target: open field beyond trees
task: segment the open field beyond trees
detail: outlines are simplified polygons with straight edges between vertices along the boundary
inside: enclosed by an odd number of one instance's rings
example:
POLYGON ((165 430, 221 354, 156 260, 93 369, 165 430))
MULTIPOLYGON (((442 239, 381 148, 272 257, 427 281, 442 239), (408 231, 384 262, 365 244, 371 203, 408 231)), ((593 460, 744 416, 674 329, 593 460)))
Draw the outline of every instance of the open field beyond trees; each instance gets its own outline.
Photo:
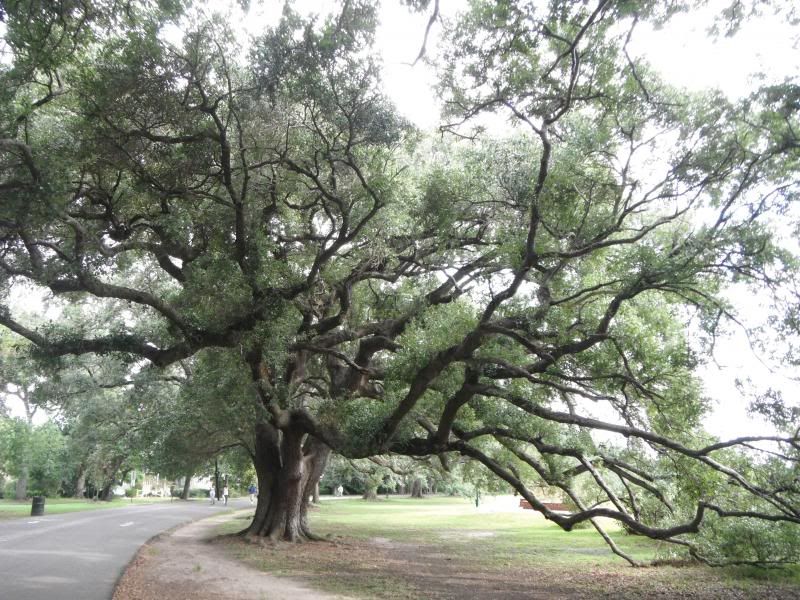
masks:
MULTIPOLYGON (((800 594, 800 571, 793 569, 762 571, 667 564, 633 569, 613 554, 594 530, 584 529, 566 533, 531 511, 511 510, 512 502, 491 500, 476 510, 474 504, 462 498, 428 498, 421 500, 391 498, 369 503, 358 499, 325 502, 310 515, 314 530, 332 541, 309 544, 252 544, 234 536, 222 538, 228 554, 273 575, 303 579, 315 588, 352 597, 381 599, 434 598, 717 598, 797 598, 800 594)), ((624 551, 643 561, 658 560, 665 548, 658 542, 616 530, 615 539, 624 551)), ((234 533, 249 523, 249 515, 224 524, 219 533, 234 533)))

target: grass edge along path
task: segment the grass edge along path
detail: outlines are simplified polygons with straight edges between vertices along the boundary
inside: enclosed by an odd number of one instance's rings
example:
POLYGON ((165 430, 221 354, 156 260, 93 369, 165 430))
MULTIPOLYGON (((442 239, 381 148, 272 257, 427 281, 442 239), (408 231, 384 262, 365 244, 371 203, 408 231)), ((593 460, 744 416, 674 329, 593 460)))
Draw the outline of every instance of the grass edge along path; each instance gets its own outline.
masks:
MULTIPOLYGON (((135 498, 132 503, 130 498, 116 498, 110 501, 96 501, 88 499, 60 498, 46 498, 44 515, 60 514, 93 510, 124 507, 124 506, 148 504, 163 502, 170 502, 170 498, 135 498)), ((32 500, 19 501, 2 499, 0 503, 0 521, 11 519, 30 517, 32 500)))
MULTIPOLYGON (((358 598, 385 600, 486 598, 490 600, 513 599, 676 598, 696 600, 777 599, 800 598, 800 573, 796 570, 780 574, 760 572, 757 579, 740 569, 713 569, 701 566, 662 566, 633 569, 614 556, 592 529, 564 532, 531 511, 514 510, 511 504, 499 511, 474 505, 460 498, 428 498, 421 500, 394 498, 375 502, 343 500, 325 502, 310 515, 313 531, 329 538, 329 542, 299 544, 252 542, 230 535, 219 540, 227 554, 272 575, 301 579, 317 589, 358 598)), ((638 558, 645 560, 656 557, 660 543, 616 531, 614 537, 618 544, 638 558)), ((249 521, 249 513, 220 526, 219 534, 238 533, 249 521)))

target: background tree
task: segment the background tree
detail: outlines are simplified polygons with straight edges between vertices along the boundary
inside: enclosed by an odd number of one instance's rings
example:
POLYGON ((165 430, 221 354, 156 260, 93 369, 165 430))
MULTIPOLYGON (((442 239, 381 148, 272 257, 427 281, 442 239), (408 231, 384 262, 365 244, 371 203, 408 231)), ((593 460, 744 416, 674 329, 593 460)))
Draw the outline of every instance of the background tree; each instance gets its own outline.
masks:
POLYGON ((3 398, 3 405, 7 405, 9 399, 14 399, 23 412, 22 417, 7 421, 7 449, 9 460, 6 471, 16 478, 15 499, 22 500, 28 496, 28 487, 34 442, 34 418, 39 408, 33 397, 37 386, 42 380, 25 355, 25 344, 15 344, 10 335, 0 335, 0 394, 3 398))
POLYGON ((360 494, 364 500, 377 500, 379 493, 384 493, 396 492, 400 487, 405 488, 407 479, 414 477, 422 477, 423 471, 427 474, 426 464, 401 456, 377 456, 366 459, 359 459, 353 460, 334 454, 331 458, 330 462, 324 473, 324 483, 327 493, 336 493, 337 487, 341 485, 347 494, 360 494))
POLYGON ((69 467, 66 452, 67 438, 55 422, 49 421, 29 426, 22 418, 0 418, 0 468, 16 480, 14 484, 15 499, 23 500, 27 497, 35 495, 55 496, 62 490, 62 483, 69 467), (20 491, 24 488, 24 494, 20 491))

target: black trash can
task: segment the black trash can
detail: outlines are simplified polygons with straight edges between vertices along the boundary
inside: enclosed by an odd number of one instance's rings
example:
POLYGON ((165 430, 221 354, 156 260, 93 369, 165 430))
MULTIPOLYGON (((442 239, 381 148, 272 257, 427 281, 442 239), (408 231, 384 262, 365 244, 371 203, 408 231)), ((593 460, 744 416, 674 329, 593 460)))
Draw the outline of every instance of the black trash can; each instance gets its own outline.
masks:
POLYGON ((45 496, 33 496, 32 503, 31 516, 40 516, 44 514, 45 500, 45 496))

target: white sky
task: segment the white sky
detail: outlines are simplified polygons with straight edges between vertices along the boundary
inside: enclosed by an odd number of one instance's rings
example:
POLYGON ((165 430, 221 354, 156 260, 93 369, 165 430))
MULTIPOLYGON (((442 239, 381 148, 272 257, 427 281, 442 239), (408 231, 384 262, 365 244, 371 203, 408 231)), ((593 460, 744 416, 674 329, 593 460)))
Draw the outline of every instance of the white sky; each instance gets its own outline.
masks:
MULTIPOLYGON (((706 32, 710 19, 725 1, 714 0, 706 10, 676 17, 666 28, 656 31, 640 26, 629 47, 632 53, 644 56, 672 83, 694 90, 717 87, 731 97, 744 95, 754 88, 753 73, 761 73, 798 76, 800 63, 789 26, 774 19, 764 19, 749 23, 735 38, 709 39, 706 32)), ((428 18, 428 14, 412 14, 397 1, 385 0, 382 12, 382 24, 377 34, 377 43, 385 65, 384 78, 386 91, 404 115, 423 129, 434 129, 439 123, 439 103, 432 88, 435 81, 434 71, 421 62, 414 66, 410 65, 419 51, 428 18)), ((796 383, 763 365, 753 354, 744 336, 740 334, 719 342, 715 358, 721 368, 710 366, 702 370, 707 392, 720 403, 707 425, 711 432, 724 437, 770 430, 766 425, 748 417, 745 410, 746 401, 735 388, 734 379, 745 373, 759 385, 769 384, 793 394, 797 388, 796 383)), ((266 23, 277 22, 283 2, 273 1, 261 7, 254 7, 241 24, 247 33, 258 35, 266 23)), ((301 13, 315 12, 323 14, 335 4, 329 0, 294 0, 291 7, 301 13)), ((464 0, 442 0, 442 12, 446 15, 464 5, 464 0)), ((747 312, 759 313, 758 299, 747 298, 747 312)), ((439 27, 434 25, 429 42, 429 50, 434 48, 438 38, 439 27)))
MULTIPOLYGON (((735 37, 711 39, 706 34, 708 24, 722 2, 715 1, 703 13, 679 15, 662 31, 639 31, 631 47, 648 59, 669 81, 692 90, 717 88, 733 99, 748 94, 759 84, 758 73, 776 81, 800 75, 800 62, 792 31, 788 24, 772 18, 763 18, 747 23, 735 37)), ((713 361, 701 370, 707 392, 717 405, 707 424, 709 431, 723 438, 745 435, 771 434, 773 429, 762 420, 746 413, 747 401, 734 385, 737 378, 750 378, 757 390, 763 391, 768 387, 782 390, 786 399, 796 403, 798 386, 787 374, 754 353, 743 331, 738 330, 732 336, 718 340, 713 361)), ((731 299, 754 325, 763 313, 762 299, 736 291, 731 299)))

